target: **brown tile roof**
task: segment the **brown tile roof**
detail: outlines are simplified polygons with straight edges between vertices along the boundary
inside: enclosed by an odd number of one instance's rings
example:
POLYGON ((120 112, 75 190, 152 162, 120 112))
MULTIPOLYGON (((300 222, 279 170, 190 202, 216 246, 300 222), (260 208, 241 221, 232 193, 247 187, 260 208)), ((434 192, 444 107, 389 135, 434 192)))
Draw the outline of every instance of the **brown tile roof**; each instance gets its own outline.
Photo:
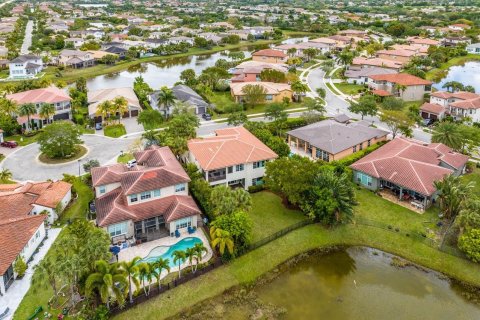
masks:
POLYGON ((469 157, 455 152, 446 146, 441 144, 425 144, 412 140, 404 138, 396 138, 390 142, 351 165, 352 169, 363 172, 373 177, 389 181, 403 187, 417 192, 424 195, 432 195, 436 190, 433 183, 454 171, 439 165, 444 162, 453 167, 459 169, 467 163, 469 157))
POLYGON ((398 56, 407 57, 415 56, 416 54, 414 51, 410 50, 399 49, 395 49, 393 50, 381 50, 377 51, 377 55, 383 54, 386 55, 398 56))
POLYGON ((265 50, 260 50, 256 52, 253 53, 252 56, 259 56, 276 57, 283 58, 287 57, 287 55, 281 51, 277 50, 269 49, 263 49, 265 50))
POLYGON ((51 208, 55 208, 58 203, 63 199, 72 188, 72 184, 62 181, 57 181, 55 182, 29 183, 26 184, 24 188, 22 188, 22 192, 38 195, 38 197, 35 201, 35 204, 51 208))
POLYGON ((403 63, 398 61, 394 61, 380 58, 369 58, 357 57, 353 59, 352 65, 364 65, 382 67, 388 68, 399 69, 403 66, 403 63))
POLYGON ((0 221, 13 221, 22 218, 26 216, 30 213, 33 208, 33 204, 37 197, 36 195, 21 193, 11 193, 9 194, 2 194, 0 197, 0 221))
POLYGON ((262 82, 258 81, 256 82, 250 82, 232 83, 230 86, 231 90, 235 96, 240 96, 245 95, 242 90, 245 86, 250 85, 258 85, 264 88, 267 95, 268 94, 274 95, 278 94, 283 91, 291 91, 291 86, 288 84, 284 83, 262 82))
POLYGON ((436 104, 429 103, 425 103, 420 106, 420 110, 423 111, 436 114, 438 115, 443 113, 445 112, 445 108, 443 106, 436 104))
POLYGON ((193 139, 188 142, 188 146, 189 150, 193 155, 203 170, 213 170, 235 165, 277 158, 277 154, 270 149, 246 129, 242 127, 229 128, 216 130, 216 136, 200 139, 193 139))
POLYGON ((480 95, 475 93, 463 91, 454 92, 452 93, 445 91, 436 91, 431 94, 431 96, 432 96, 444 99, 454 98, 464 100, 475 99, 480 97, 480 95))
POLYGON ((38 215, 36 216, 29 216, 13 221, 8 221, 0 222, 0 275, 3 275, 20 253, 47 217, 44 215, 38 215))
POLYGON ((462 109, 479 109, 480 107, 480 97, 478 97, 474 99, 470 99, 461 101, 457 101, 449 104, 450 106, 462 109))
POLYGON ((393 95, 389 92, 385 90, 379 89, 375 90, 371 90, 372 94, 383 97, 391 96, 393 95))
POLYGON ((368 77, 376 81, 385 81, 398 84, 401 85, 411 86, 416 85, 428 85, 432 84, 432 82, 409 74, 404 73, 401 73, 397 74, 388 74, 372 75, 368 77))
POLYGON ((440 43, 439 41, 427 38, 415 37, 408 37, 407 40, 408 41, 415 44, 420 44, 433 45, 437 45, 440 43))
POLYGON ((62 90, 56 87, 49 87, 47 88, 30 90, 22 92, 7 95, 6 98, 16 102, 17 104, 21 104, 34 103, 34 104, 41 103, 51 103, 49 104, 60 102, 67 101, 71 100, 70 96, 62 90))

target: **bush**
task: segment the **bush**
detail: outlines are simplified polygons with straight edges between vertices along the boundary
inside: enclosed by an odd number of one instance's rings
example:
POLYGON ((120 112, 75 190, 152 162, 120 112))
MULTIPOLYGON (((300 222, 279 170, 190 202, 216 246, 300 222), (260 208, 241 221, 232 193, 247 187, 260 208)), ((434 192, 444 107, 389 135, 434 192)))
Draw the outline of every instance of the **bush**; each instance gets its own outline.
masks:
POLYGON ((388 142, 386 141, 382 141, 370 146, 363 150, 355 153, 340 160, 336 161, 336 164, 345 166, 349 166, 360 159, 372 152, 376 150, 388 142))
POLYGON ((17 277, 22 278, 25 274, 27 267, 27 266, 22 256, 18 256, 15 262, 14 266, 14 270, 17 274, 17 277))
POLYGON ((79 114, 77 113, 73 115, 73 119, 76 124, 80 125, 84 125, 85 122, 84 117, 82 114, 79 114))
POLYGON ((290 130, 304 126, 308 125, 307 124, 307 121, 303 118, 288 118, 286 122, 286 127, 290 130))
POLYGON ((480 229, 471 229, 465 233, 460 237, 458 242, 458 246, 467 256, 471 260, 475 262, 480 262, 480 229))
POLYGON ((251 186, 248 188, 248 192, 251 193, 255 193, 265 190, 265 186, 264 184, 260 184, 260 185, 251 186))

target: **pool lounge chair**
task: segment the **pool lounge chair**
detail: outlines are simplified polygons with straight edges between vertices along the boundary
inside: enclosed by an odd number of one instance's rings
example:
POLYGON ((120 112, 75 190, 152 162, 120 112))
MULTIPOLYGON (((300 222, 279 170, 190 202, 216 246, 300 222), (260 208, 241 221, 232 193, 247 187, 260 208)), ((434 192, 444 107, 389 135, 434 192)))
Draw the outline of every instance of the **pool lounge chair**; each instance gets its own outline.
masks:
POLYGON ((188 233, 191 234, 195 233, 196 229, 197 228, 189 226, 188 229, 188 233))
POLYGON ((175 237, 178 238, 180 237, 180 232, 177 230, 175 230, 175 237))

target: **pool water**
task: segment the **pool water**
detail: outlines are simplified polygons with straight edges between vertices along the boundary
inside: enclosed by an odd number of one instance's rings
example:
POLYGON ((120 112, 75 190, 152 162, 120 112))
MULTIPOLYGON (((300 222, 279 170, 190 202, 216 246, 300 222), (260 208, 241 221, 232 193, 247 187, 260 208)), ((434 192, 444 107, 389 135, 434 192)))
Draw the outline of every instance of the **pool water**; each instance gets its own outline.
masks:
POLYGON ((173 261, 173 252, 177 250, 184 251, 189 248, 193 247, 198 243, 202 243, 201 239, 197 237, 187 237, 174 244, 170 246, 158 246, 152 249, 147 256, 137 262, 139 263, 146 262, 148 263, 153 262, 161 258, 169 260, 169 265, 171 268, 177 266, 173 261))

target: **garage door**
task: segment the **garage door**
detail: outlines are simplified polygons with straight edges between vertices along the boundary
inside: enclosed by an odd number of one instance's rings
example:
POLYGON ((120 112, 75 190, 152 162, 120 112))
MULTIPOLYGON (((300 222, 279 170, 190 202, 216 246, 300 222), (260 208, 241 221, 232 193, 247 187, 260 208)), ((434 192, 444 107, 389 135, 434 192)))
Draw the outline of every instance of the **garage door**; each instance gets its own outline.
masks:
POLYGON ((63 113, 54 115, 53 119, 56 121, 57 120, 68 120, 69 118, 69 113, 67 112, 68 113, 63 113))
POLYGON ((198 107, 197 110, 197 114, 204 114, 206 111, 206 107, 198 107))
POLYGON ((429 118, 428 113, 424 112, 422 112, 421 115, 423 119, 428 119, 429 118))
POLYGON ((136 110, 132 110, 131 112, 131 116, 134 117, 138 116, 138 112, 140 111, 136 110))

